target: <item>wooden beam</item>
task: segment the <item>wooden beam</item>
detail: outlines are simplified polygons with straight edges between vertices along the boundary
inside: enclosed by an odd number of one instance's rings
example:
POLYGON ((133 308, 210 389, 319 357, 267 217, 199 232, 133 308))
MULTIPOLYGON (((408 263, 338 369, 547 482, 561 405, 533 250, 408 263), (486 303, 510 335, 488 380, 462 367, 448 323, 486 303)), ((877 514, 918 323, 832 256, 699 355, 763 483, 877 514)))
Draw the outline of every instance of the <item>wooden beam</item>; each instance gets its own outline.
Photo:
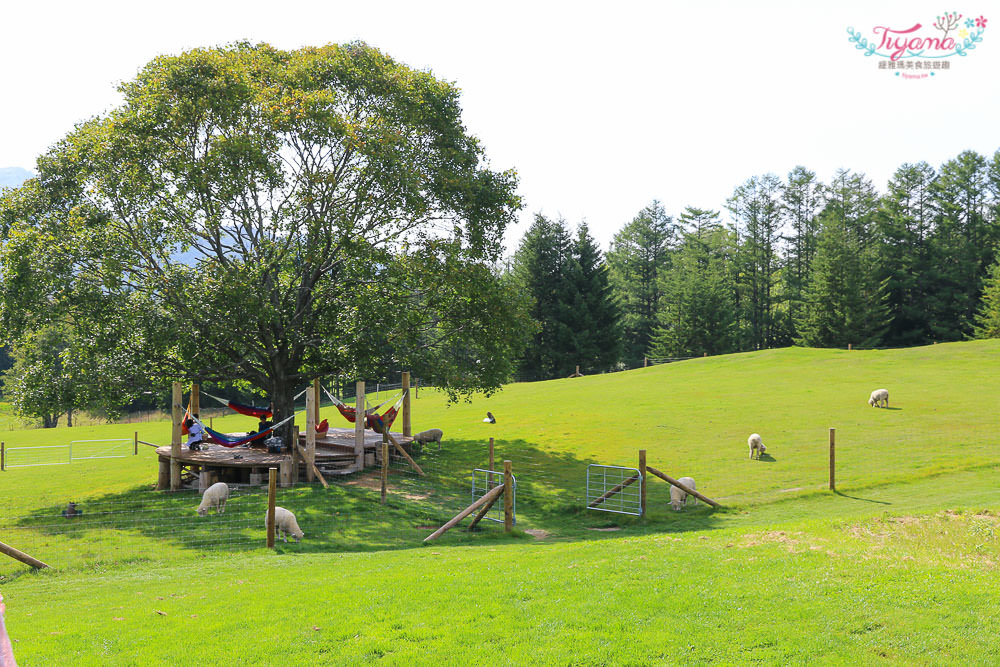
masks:
POLYGON ((721 505, 715 501, 690 488, 671 477, 652 467, 647 465, 646 470, 656 476, 691 495, 714 507, 721 507, 721 505))
POLYGON ((477 524, 482 520, 499 499, 499 496, 498 496, 482 507, 468 527, 468 531, 472 531, 477 524))
POLYGON ((381 473, 380 486, 381 492, 380 503, 384 505, 385 501, 389 462, 388 435, 388 430, 383 430, 381 446, 381 473))
POLYGON ((396 440, 389 431, 385 433, 393 444, 395 448, 421 476, 426 476, 426 474, 422 469, 396 440))
POLYGON ((137 443, 157 448, 159 447, 159 445, 140 440, 137 440, 137 443))
POLYGON ((8 556, 37 569, 42 569, 49 568, 49 566, 43 562, 15 548, 4 543, 0 542, 0 553, 6 554, 8 556))
POLYGON ((401 388, 403 392, 403 400, 401 416, 402 420, 403 436, 408 437, 412 437, 411 418, 411 404, 409 392, 410 384, 410 371, 402 371, 401 388))
POLYGON ((306 453, 305 453, 307 481, 311 482, 315 480, 314 468, 316 452, 316 436, 318 397, 316 390, 318 386, 318 379, 307 388, 306 395, 306 435, 305 439, 306 443, 306 453))
POLYGON ((275 517, 277 469, 273 468, 269 468, 268 490, 268 503, 266 517, 266 544, 267 548, 274 548, 275 540, 275 517))
POLYGON ((6 461, 5 457, 6 455, 5 446, 5 442, 0 442, 0 471, 5 471, 6 467, 6 461))
MULTIPOLYGON (((315 475, 321 482, 325 488, 329 489, 329 484, 316 464, 312 462, 311 467, 315 475)), ((300 449, 295 452, 304 465, 308 468, 310 464, 305 458, 303 453, 300 449)))
POLYGON ((355 441, 354 445, 355 461, 355 466, 359 471, 363 471, 365 466, 365 453, 364 449, 365 431, 365 421, 364 417, 365 413, 365 381, 357 381, 356 386, 355 413, 355 441))
POLYGON ((200 385, 197 383, 191 383, 190 402, 191 415, 199 415, 200 419, 200 385))
POLYGON ((427 542, 435 539, 445 532, 453 527, 483 504, 496 500, 504 492, 505 486, 497 486, 470 505, 429 536, 422 541, 427 542))
POLYGON ((646 455, 646 450, 639 450, 639 466, 638 468, 641 479, 640 498, 641 515, 646 516, 647 500, 647 485, 646 480, 647 476, 646 455))
POLYGON ((640 476, 637 474, 625 480, 590 503, 589 502, 588 507, 594 507, 602 503, 609 498, 618 493, 628 486, 639 480, 640 476))
POLYGON ((312 388, 315 399, 314 400, 314 410, 315 412, 313 416, 314 421, 318 424, 320 421, 320 382, 319 377, 313 380, 312 388))
POLYGON ((180 489, 182 485, 180 456, 181 452, 181 421, 183 417, 182 396, 182 386, 180 382, 173 382, 172 387, 172 426, 171 449, 170 478, 170 490, 175 491, 180 489))
POLYGON ((829 428, 829 490, 835 490, 835 434, 836 428, 829 428))

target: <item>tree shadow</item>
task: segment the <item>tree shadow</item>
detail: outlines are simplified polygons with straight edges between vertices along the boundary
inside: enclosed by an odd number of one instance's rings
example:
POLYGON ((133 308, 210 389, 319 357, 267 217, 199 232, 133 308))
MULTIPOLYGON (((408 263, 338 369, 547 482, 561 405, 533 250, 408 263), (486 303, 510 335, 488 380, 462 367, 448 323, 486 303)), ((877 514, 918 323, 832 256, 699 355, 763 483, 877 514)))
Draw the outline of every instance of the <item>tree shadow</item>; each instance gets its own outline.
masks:
MULTIPOLYGON (((446 440, 440 451, 426 449, 415 457, 427 476, 417 476, 403 462, 392 462, 385 502, 381 502, 379 470, 331 480, 329 489, 313 484, 277 490, 277 504, 293 512, 305 536, 300 543, 277 542, 277 553, 346 552, 413 548, 422 544, 424 538, 472 502, 473 469, 488 468, 488 447, 482 440, 446 440)), ((467 518, 438 541, 449 544, 494 544, 498 541, 535 539, 522 531, 529 528, 547 532, 550 540, 595 540, 617 538, 623 532, 590 530, 615 524, 631 536, 646 533, 684 532, 717 528, 719 511, 699 502, 676 514, 669 507, 669 484, 648 478, 646 517, 637 517, 587 509, 587 465, 620 463, 578 457, 570 453, 550 451, 523 439, 497 441, 494 468, 503 469, 502 460, 511 460, 517 485, 516 502, 517 525, 514 535, 504 534, 502 524, 483 520, 480 531, 469 533, 467 518)), ((265 547, 266 488, 234 489, 223 513, 199 517, 195 511, 201 499, 196 491, 156 492, 147 484, 126 491, 80 500, 81 517, 62 518, 63 503, 40 508, 31 516, 18 519, 17 527, 87 543, 97 555, 102 544, 131 554, 148 552, 151 541, 187 551, 240 551, 265 547)), ((476 473, 477 484, 489 484, 485 473, 476 473)), ((502 500, 491 513, 495 519, 502 515, 502 500)), ((150 482, 157 474, 150 468, 150 482)), ((499 484, 502 475, 490 482, 499 484)))

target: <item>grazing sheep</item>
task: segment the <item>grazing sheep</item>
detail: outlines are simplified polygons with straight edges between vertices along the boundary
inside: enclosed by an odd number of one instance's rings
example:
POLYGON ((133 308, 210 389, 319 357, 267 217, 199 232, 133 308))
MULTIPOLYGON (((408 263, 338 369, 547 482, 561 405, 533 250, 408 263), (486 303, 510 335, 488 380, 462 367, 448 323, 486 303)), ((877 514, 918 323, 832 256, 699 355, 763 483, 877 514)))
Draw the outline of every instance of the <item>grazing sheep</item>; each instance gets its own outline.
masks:
POLYGON ((762 442, 761 435, 754 433, 748 437, 749 455, 749 459, 760 459, 761 455, 766 452, 766 447, 762 442))
POLYGON ((419 433, 414 436, 414 442, 417 442, 423 445, 429 444, 431 442, 435 442, 440 450, 443 433, 442 429, 430 429, 419 433))
MULTIPOLYGON (((297 523, 296 518, 292 512, 282 507, 276 506, 274 516, 276 536, 282 537, 283 541, 287 543, 287 536, 291 535, 297 543, 300 541, 304 535, 297 523)), ((267 528, 267 516, 265 512, 265 531, 267 528)))
MULTIPOLYGON (((670 486, 671 505, 675 511, 680 511, 685 505, 688 497, 688 493, 673 485, 670 486)), ((692 490, 696 490, 695 480, 690 477, 681 477, 678 481, 692 490)))
POLYGON ((223 482, 218 482, 211 486, 204 492, 201 503, 197 510, 198 516, 203 516, 207 515, 209 508, 215 507, 217 514, 222 514, 229 496, 229 488, 227 484, 223 482))
POLYGON ((888 407, 889 394, 886 389, 877 389, 872 392, 868 402, 871 407, 888 407))

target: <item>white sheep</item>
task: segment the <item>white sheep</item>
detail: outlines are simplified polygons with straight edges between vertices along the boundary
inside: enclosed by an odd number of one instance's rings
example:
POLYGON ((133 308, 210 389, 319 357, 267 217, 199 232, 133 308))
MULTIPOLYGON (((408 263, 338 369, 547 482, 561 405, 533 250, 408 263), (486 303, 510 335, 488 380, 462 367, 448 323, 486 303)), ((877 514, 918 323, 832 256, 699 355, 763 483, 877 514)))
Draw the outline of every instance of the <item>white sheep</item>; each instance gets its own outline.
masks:
MULTIPOLYGON (((685 505, 689 494, 676 486, 672 485, 670 486, 671 505, 675 511, 680 511, 685 505)), ((695 480, 690 477, 681 477, 678 481, 682 484, 692 490, 696 490, 695 480)))
POLYGON ((749 459, 760 459, 761 455, 766 452, 766 447, 762 442, 761 435, 754 433, 748 437, 749 455, 749 459))
POLYGON ((887 389, 877 389, 872 392, 868 402, 871 407, 888 407, 889 394, 887 389))
POLYGON ((210 508, 214 507, 218 515, 224 513, 225 506, 229 495, 229 488, 227 484, 223 482, 218 482, 211 486, 204 492, 201 503, 197 510, 198 516, 205 516, 210 508))
POLYGON ((431 442, 435 442, 440 450, 442 435, 443 437, 443 430, 434 428, 436 429, 430 429, 419 433, 414 436, 414 442, 417 442, 423 445, 429 444, 431 442))
MULTIPOLYGON (((297 523, 295 515, 290 511, 282 507, 276 506, 274 516, 276 536, 282 537, 283 541, 287 543, 287 536, 291 535, 297 543, 300 541, 304 535, 297 523)), ((267 517, 265 512, 265 531, 267 528, 267 517)))

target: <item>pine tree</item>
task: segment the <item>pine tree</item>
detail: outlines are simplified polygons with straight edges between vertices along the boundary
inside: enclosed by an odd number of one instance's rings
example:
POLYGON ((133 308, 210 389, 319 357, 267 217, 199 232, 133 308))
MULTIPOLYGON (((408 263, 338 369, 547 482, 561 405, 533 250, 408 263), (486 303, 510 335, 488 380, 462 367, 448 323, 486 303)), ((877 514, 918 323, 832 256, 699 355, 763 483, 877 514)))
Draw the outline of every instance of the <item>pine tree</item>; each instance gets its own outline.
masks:
POLYGON ((669 256, 675 233, 673 221, 659 202, 654 201, 616 234, 607 255, 611 283, 614 295, 622 310, 623 361, 629 366, 641 365, 648 349, 656 323, 656 314, 661 295, 659 277, 669 266, 669 256))
POLYGON ((620 359, 622 343, 619 321, 620 315, 610 287, 607 267, 601 252, 591 235, 585 222, 578 227, 572 247, 572 259, 568 276, 571 284, 571 311, 572 329, 575 335, 574 348, 578 365, 590 372, 600 372, 612 369, 620 359))
POLYGON ((707 224, 695 226, 685 234, 681 245, 674 257, 671 268, 664 273, 662 280, 663 297, 658 315, 658 325, 651 345, 650 356, 657 357, 697 356, 732 352, 735 348, 736 311, 733 301, 733 288, 726 264, 732 252, 733 234, 712 221, 712 216, 693 216, 707 224))
POLYGON ((894 174, 888 185, 888 193, 883 199, 877 222, 879 277, 887 282, 887 302, 891 322, 884 341, 889 345, 900 346, 921 344, 930 341, 927 296, 929 291, 930 251, 929 243, 933 222, 933 210, 929 188, 935 177, 934 169, 925 162, 914 164, 903 164, 894 174))
POLYGON ((735 189, 733 196, 728 200, 728 207, 733 218, 738 238, 736 261, 738 274, 737 306, 740 314, 744 348, 753 349, 772 346, 776 341, 775 319, 776 305, 774 290, 780 266, 778 251, 779 232, 781 227, 780 204, 781 183, 773 173, 758 177, 752 177, 735 189))
POLYGON ((574 334, 572 328, 572 299, 573 287, 568 277, 571 272, 571 238, 563 220, 551 220, 540 214, 536 214, 533 224, 526 233, 514 257, 513 276, 516 283, 531 299, 530 315, 537 328, 519 364, 519 373, 523 380, 539 380, 568 375, 576 361, 574 334))
POLYGON ((879 344, 889 320, 885 303, 885 285, 865 270, 860 242, 850 224, 836 213, 823 213, 821 217, 822 225, 803 311, 797 324, 799 344, 817 347, 845 347, 849 344, 859 347, 870 347, 879 344))
POLYGON ((787 302, 785 328, 794 335, 794 325, 802 308, 811 272, 812 261, 815 255, 819 225, 817 215, 822 203, 823 185, 816 178, 815 173, 801 166, 797 166, 789 174, 782 192, 781 203, 783 220, 790 233, 782 237, 788 248, 782 273, 787 302))
POLYGON ((979 309, 975 316, 975 325, 972 336, 979 339, 988 338, 1000 338, 1000 253, 998 253, 996 260, 990 267, 985 282, 981 301, 979 309))

